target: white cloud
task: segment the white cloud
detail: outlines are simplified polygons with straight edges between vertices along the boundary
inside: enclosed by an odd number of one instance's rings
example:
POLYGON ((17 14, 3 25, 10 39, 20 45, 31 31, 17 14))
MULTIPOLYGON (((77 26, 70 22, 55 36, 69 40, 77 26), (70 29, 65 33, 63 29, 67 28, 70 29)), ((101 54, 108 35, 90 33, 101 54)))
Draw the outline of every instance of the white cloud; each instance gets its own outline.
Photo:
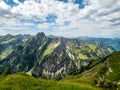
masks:
POLYGON ((17 4, 21 3, 19 1, 19 0, 12 0, 17 4))
POLYGON ((34 29, 45 30, 47 30, 44 32, 51 34, 61 35, 68 36, 88 36, 115 37, 120 37, 117 33, 120 33, 120 0, 108 0, 110 1, 104 0, 84 0, 83 4, 88 6, 85 6, 85 8, 81 9, 80 10, 78 4, 71 3, 75 1, 73 0, 69 0, 69 2, 68 3, 64 3, 56 0, 27 0, 23 2, 25 3, 20 3, 19 0, 15 0, 13 1, 19 5, 12 7, 9 6, 1 0, 0 3, 0 27, 1 29, 5 29, 24 30, 24 29, 29 31, 29 29, 32 29, 37 32, 39 31, 34 29), (49 23, 48 21, 47 23, 46 17, 50 14, 54 15, 57 17, 54 22, 49 23), (43 22, 41 23, 36 23, 38 22, 43 22), (65 23, 65 22, 67 22, 66 26, 65 23))
POLYGON ((0 9, 5 9, 5 10, 10 8, 4 1, 0 1, 0 9))

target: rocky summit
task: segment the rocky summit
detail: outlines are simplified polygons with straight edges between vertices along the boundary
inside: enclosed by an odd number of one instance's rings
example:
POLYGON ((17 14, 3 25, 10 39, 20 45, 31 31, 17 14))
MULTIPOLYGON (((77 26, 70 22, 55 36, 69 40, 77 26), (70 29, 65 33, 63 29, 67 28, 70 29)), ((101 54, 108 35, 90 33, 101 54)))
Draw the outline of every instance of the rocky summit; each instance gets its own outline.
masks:
POLYGON ((27 40, 18 45, 11 53, 1 60, 0 61, 0 72, 2 73, 5 68, 8 67, 11 69, 13 73, 20 72, 24 72, 35 77, 40 77, 46 79, 50 79, 59 80, 67 76, 67 75, 81 73, 86 67, 90 66, 90 64, 94 62, 99 61, 98 59, 100 59, 111 54, 114 50, 110 47, 105 45, 99 44, 91 44, 87 42, 82 42, 79 40, 75 39, 71 39, 60 37, 56 37, 54 38, 48 37, 43 33, 39 33, 35 36, 32 36, 27 40))

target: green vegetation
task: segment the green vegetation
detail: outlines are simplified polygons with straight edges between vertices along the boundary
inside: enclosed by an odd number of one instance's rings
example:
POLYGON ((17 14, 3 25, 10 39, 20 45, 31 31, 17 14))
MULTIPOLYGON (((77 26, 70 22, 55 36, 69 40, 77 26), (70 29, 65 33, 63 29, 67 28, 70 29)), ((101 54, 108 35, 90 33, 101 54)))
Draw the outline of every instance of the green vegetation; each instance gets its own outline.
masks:
POLYGON ((108 61, 108 68, 112 70, 109 72, 111 72, 107 77, 106 75, 106 79, 110 80, 111 81, 120 81, 120 52, 115 52, 117 53, 113 53, 113 54, 109 56, 108 61))
POLYGON ((81 53, 80 52, 77 58, 77 60, 81 59, 86 60, 89 58, 85 55, 81 53))
POLYGON ((11 74, 11 70, 9 68, 4 71, 2 75, 1 73, 0 80, 0 90, 62 90, 60 89, 67 90, 103 90, 103 88, 108 89, 116 89, 116 87, 120 87, 116 85, 120 80, 119 76, 120 76, 119 60, 120 62, 119 53, 116 57, 116 53, 106 58, 101 60, 97 60, 97 59, 102 58, 110 54, 113 50, 109 47, 103 45, 97 44, 93 44, 85 43, 70 39, 69 40, 64 38, 59 39, 59 38, 54 39, 46 37, 43 33, 39 33, 38 35, 29 39, 24 44, 23 42, 18 40, 19 41, 11 40, 12 36, 10 39, 5 38, 5 43, 1 45, 0 59, 6 58, 1 63, 0 62, 1 69, 0 67, 1 72, 7 66, 11 67, 13 72, 24 72, 28 74, 30 74, 28 75, 22 73, 11 74), (45 80, 36 78, 29 76, 29 75, 32 75, 36 77, 48 79, 60 80, 60 81, 45 80), (5 58, 8 54, 9 56, 10 57, 5 58), (15 51, 11 53, 12 49, 15 51), (69 75, 74 75, 72 76, 66 77, 69 75), (78 74, 79 72, 79 75, 75 75, 78 74))
POLYGON ((17 73, 19 74, 16 74, 5 76, 0 77, 0 90, 103 90, 103 89, 95 87, 95 85, 94 85, 92 80, 90 79, 83 78, 79 79, 81 78, 77 79, 65 80, 58 81, 46 80, 34 78, 25 74, 21 73, 17 73))
POLYGON ((78 45, 75 43, 74 43, 70 45, 70 50, 71 54, 73 54, 76 58, 78 60, 84 60, 95 59, 99 59, 101 57, 105 57, 105 56, 110 54, 110 53, 114 51, 112 49, 108 47, 109 48, 104 49, 105 47, 106 46, 103 47, 98 44, 83 43, 80 43, 80 45, 78 45))
POLYGON ((15 50, 18 45, 22 43, 22 41, 18 38, 15 36, 9 35, 5 35, 7 36, 0 36, 0 60, 2 60, 6 58, 9 54, 11 54, 12 51, 15 50))
POLYGON ((119 81, 120 79, 119 75, 120 77, 120 66, 119 68, 120 64, 120 52, 116 52, 112 54, 108 57, 102 60, 106 60, 95 67, 93 68, 93 72, 96 72, 97 70, 98 74, 100 74, 102 76, 104 76, 107 81, 111 81, 111 82, 115 81, 119 81))
MULTIPOLYGON (((25 36, 14 36, 8 35, 3 39, 0 40, 3 41, 9 41, 9 43, 5 43, 5 45, 1 45, 0 52, 0 58, 3 59, 4 57, 4 60, 0 65, 3 68, 7 66, 11 66, 13 71, 17 72, 22 71, 27 72, 31 70, 31 69, 33 70, 31 72, 33 73, 35 69, 33 69, 32 68, 34 67, 37 68, 35 72, 36 73, 40 71, 37 76, 42 77, 39 74, 45 70, 47 72, 48 70, 50 74, 58 72, 62 68, 67 68, 63 70, 68 74, 67 71, 68 69, 70 73, 72 70, 74 73, 74 69, 76 72, 76 69, 80 69, 81 66, 79 66, 81 62, 82 67, 83 67, 89 64, 89 60, 93 60, 93 59, 105 57, 105 56, 110 54, 111 52, 108 51, 108 47, 103 46, 95 44, 92 44, 80 42, 76 40, 64 38, 50 38, 45 36, 44 33, 39 33, 34 37, 32 37, 27 40, 28 41, 22 42, 25 36), (13 51, 14 50, 12 53, 10 52, 12 47, 13 51), (75 60, 71 63, 73 64, 70 64, 71 61, 75 60), (9 57, 6 56, 10 55, 9 56, 9 57), (69 68, 67 67, 68 65, 69 67, 69 68), (6 48, 9 47, 8 49, 6 48), (85 61, 82 60, 87 60, 85 61), (84 61, 82 62, 80 61, 84 61), (11 45, 11 48, 10 47, 11 45), (101 53, 98 53, 99 52, 101 53), (5 58, 6 57, 8 58, 5 58), (7 62, 7 65, 6 64, 7 62)), ((61 70, 60 73, 62 72, 61 70)))
POLYGON ((14 42, 18 39, 14 38, 12 38, 12 39, 5 41, 1 42, 1 44, 5 44, 9 43, 14 42))
POLYGON ((7 57, 13 50, 12 46, 10 46, 6 48, 0 55, 0 60, 1 60, 7 57))
POLYGON ((108 88, 112 88, 112 90, 116 90, 116 88, 119 88, 118 90, 120 89, 120 84, 119 85, 120 79, 120 52, 114 52, 114 53, 107 57, 101 60, 101 62, 94 67, 92 68, 88 71, 83 72, 79 77, 81 76, 84 77, 94 78, 96 85, 100 86, 98 87, 103 87, 107 89, 108 88))
POLYGON ((43 55, 44 56, 51 54, 58 45, 59 47, 60 42, 53 42, 49 44, 43 55))

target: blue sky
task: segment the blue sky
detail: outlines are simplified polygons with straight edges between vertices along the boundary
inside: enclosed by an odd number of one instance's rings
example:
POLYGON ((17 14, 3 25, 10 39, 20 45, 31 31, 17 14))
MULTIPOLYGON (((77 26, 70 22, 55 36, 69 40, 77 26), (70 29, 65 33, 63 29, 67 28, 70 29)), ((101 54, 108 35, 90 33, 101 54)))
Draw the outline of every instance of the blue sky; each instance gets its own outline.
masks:
MULTIPOLYGON (((15 3, 14 0, 3 0, 4 2, 8 4, 8 5, 12 7, 17 5, 19 5, 15 3)), ((79 8, 84 8, 84 6, 82 2, 84 1, 82 0, 73 0, 74 5, 75 4, 79 4, 79 8)), ((70 1, 68 0, 57 0, 61 2, 67 3, 70 1)), ((19 2, 24 3, 25 0, 18 0, 19 2)), ((42 1, 40 0, 35 0, 38 1, 42 1)))
POLYGON ((70 37, 86 36, 93 37, 106 37, 111 38, 116 37, 120 37, 119 32, 120 34, 120 0, 109 0, 109 2, 106 0, 57 0, 0 0, 0 35, 4 35, 9 33, 12 34, 32 34, 34 35, 39 32, 43 32, 48 35, 53 34, 51 35, 70 37))

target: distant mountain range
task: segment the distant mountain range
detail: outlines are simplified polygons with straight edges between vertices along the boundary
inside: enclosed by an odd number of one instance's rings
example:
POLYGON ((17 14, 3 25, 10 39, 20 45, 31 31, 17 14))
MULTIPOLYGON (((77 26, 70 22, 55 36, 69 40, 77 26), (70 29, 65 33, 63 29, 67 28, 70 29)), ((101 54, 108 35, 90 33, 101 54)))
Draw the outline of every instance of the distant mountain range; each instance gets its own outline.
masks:
POLYGON ((71 39, 60 37, 48 37, 43 33, 39 33, 35 36, 25 35, 21 36, 23 35, 11 36, 13 35, 2 36, 2 38, 0 44, 4 46, 7 45, 7 47, 4 47, 6 48, 0 51, 0 52, 4 52, 0 54, 1 58, 2 57, 0 61, 0 72, 2 73, 3 70, 7 67, 11 68, 11 69, 13 73, 18 72, 24 72, 35 77, 41 77, 47 79, 51 79, 58 80, 63 78, 71 74, 76 74, 82 72, 84 68, 88 66, 92 63, 100 60, 96 60, 107 56, 111 54, 114 50, 113 48, 106 45, 100 43, 96 43, 82 42, 81 40, 75 39, 71 39), (3 53, 9 52, 8 51, 10 52, 3 56, 3 53), (7 49, 8 47, 11 49, 7 49), (13 43, 15 44, 10 44, 13 43))
POLYGON ((85 37, 80 37, 76 38, 76 39, 82 42, 86 42, 94 44, 101 44, 105 45, 110 46, 116 50, 116 51, 120 51, 120 38, 99 38, 85 37))
POLYGON ((2 73, 0 76, 0 88, 1 90, 5 89, 15 89, 19 87, 23 90, 27 88, 28 90, 32 88, 35 89, 40 89, 44 90, 48 89, 48 84, 50 89, 63 89, 61 88, 68 90, 81 90, 85 89, 96 90, 119 90, 120 88, 120 75, 119 70, 120 72, 119 64, 120 66, 120 51, 117 52, 115 51, 119 50, 119 45, 117 49, 115 49, 114 44, 119 44, 119 43, 119 39, 115 39, 93 38, 88 38, 82 37, 84 38, 70 39, 61 37, 47 36, 43 33, 39 33, 35 36, 25 35, 11 35, 9 34, 5 36, 0 36, 0 73, 2 73), (44 80, 31 77, 29 75, 36 77, 46 79, 50 79, 59 80, 61 81, 46 81, 44 80), (113 43, 111 42, 116 41, 113 43), (109 44, 112 43, 113 45, 109 44))
MULTIPOLYGON (((114 51, 120 51, 120 38, 104 38, 90 37, 77 37, 75 38, 70 38, 72 39, 76 39, 80 41, 81 42, 87 42, 93 44, 100 44, 112 47, 114 49, 116 50, 114 51)), ((59 36, 50 35, 47 37, 54 38, 61 38, 63 37, 59 36)))

